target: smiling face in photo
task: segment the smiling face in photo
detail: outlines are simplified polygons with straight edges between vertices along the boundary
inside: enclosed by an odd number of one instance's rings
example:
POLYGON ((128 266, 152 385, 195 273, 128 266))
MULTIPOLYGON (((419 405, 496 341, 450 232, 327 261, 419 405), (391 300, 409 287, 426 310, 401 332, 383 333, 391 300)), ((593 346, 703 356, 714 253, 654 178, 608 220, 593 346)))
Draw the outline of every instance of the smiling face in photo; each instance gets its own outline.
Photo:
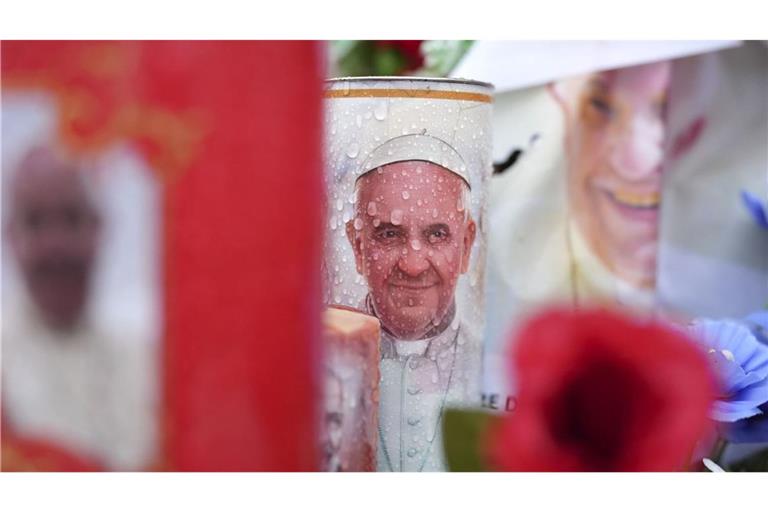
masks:
POLYGON ((568 191, 572 214, 590 246, 613 273, 636 286, 653 287, 655 274, 661 183, 664 149, 666 96, 670 78, 671 65, 668 61, 593 74, 588 77, 577 91, 567 99, 559 98, 566 115, 568 170, 568 191))
POLYGON ((368 284, 374 309, 384 328, 399 339, 421 339, 443 322, 453 303, 454 294, 459 276, 467 270, 476 228, 469 215, 468 191, 466 183, 457 175, 435 164, 418 160, 389 164, 362 176, 357 183, 356 216, 347 225, 347 234, 355 254, 357 272, 364 276, 368 284))

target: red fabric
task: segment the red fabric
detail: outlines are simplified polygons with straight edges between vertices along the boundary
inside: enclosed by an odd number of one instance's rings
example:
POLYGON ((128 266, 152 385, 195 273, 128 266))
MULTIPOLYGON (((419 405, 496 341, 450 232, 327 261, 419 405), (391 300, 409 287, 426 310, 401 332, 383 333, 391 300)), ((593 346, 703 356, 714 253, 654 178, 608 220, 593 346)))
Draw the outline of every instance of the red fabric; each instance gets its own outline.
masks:
POLYGON ((569 312, 552 310, 532 319, 521 331, 514 346, 512 363, 519 389, 517 408, 497 425, 488 438, 487 450, 493 467, 506 471, 685 471, 695 446, 712 428, 708 416, 715 394, 715 382, 704 355, 684 336, 661 326, 641 323, 608 311, 569 312))
POLYGON ((314 42, 4 42, 2 48, 3 89, 43 90, 54 95, 60 111, 60 138, 75 151, 98 151, 115 141, 128 140, 140 149, 165 186, 163 268, 164 308, 163 369, 164 395, 162 467, 178 470, 311 470, 316 468, 316 410, 323 189, 321 139, 321 48, 314 42))
POLYGON ((198 110, 206 135, 194 164, 167 190, 166 242, 166 363, 169 406, 169 456, 179 470, 311 470, 316 468, 316 386, 318 355, 322 218, 321 88, 317 46, 308 42, 251 43, 161 44, 148 57, 147 97, 180 109, 198 110))

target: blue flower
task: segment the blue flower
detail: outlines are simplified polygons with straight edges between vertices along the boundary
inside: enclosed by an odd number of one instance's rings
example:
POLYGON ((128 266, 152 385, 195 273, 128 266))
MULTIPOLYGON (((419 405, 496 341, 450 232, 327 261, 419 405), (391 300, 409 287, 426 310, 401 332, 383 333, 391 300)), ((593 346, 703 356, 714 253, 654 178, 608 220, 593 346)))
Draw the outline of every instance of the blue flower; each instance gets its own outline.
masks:
POLYGON ((743 203, 757 224, 764 229, 768 229, 768 215, 766 212, 766 207, 759 198, 742 189, 741 196, 743 203))
POLYGON ((768 345, 768 309, 751 314, 744 319, 744 320, 758 340, 763 344, 768 345))
POLYGON ((730 423, 759 415, 768 418, 760 407, 768 404, 768 347, 759 342, 747 326, 741 323, 731 320, 718 321, 706 319, 695 320, 689 329, 690 333, 707 351, 721 382, 721 395, 715 404, 712 416, 716 421, 730 423))

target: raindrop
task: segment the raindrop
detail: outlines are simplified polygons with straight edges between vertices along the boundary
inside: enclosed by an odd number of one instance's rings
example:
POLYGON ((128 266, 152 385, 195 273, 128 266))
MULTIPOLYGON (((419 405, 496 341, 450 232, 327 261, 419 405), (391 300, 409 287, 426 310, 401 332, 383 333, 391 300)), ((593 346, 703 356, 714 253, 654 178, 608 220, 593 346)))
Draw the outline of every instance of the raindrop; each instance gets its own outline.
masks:
POLYGON ((367 211, 368 215, 373 216, 375 216, 377 212, 377 207, 375 202, 372 201, 368 203, 367 207, 367 211))
POLYGON ((410 196, 409 192, 404 190, 403 192, 402 190, 402 195, 403 199, 408 200, 410 196))
POLYGON ((380 224, 380 220, 379 218, 375 218, 373 221, 373 225, 374 227, 378 227, 380 224))
POLYGON ((437 218, 438 216, 438 211, 435 207, 432 212, 432 216, 433 218, 437 218))
POLYGON ((401 224, 403 219, 403 213, 400 209, 396 209, 391 212, 390 218, 390 222, 394 225, 396 226, 401 224))
POLYGON ((345 224, 351 220, 351 214, 349 211, 345 211, 342 217, 342 219, 345 224))
POLYGON ((343 202, 341 199, 337 199, 336 204, 336 208, 339 212, 340 211, 343 209, 343 202))
POLYGON ((421 249, 421 244, 419 240, 415 239, 413 239, 410 244, 413 249, 413 250, 418 251, 421 249))
POLYGON ((337 217, 333 216, 330 220, 329 223, 331 230, 335 230, 337 227, 338 220, 337 217))
POLYGON ((363 227, 363 222, 361 218, 357 217, 356 217, 353 224, 355 229, 355 230, 361 230, 363 227))
POLYGON ((459 320, 458 316, 456 316, 453 321, 451 325, 451 328, 454 330, 458 330, 459 326, 459 320))
POLYGON ((386 119, 388 111, 388 105, 387 100, 383 100, 378 103, 374 109, 374 115, 377 120, 381 121, 386 119))
POLYGON ((460 197, 457 202, 457 211, 461 212, 464 211, 464 203, 463 198, 460 197))
POLYGON ((417 204, 418 206, 422 206, 422 204, 423 204, 421 199, 419 199, 418 201, 417 199, 417 204))
POLYGON ((358 156, 360 148, 358 144, 354 142, 347 147, 346 155, 350 158, 355 158, 358 156))

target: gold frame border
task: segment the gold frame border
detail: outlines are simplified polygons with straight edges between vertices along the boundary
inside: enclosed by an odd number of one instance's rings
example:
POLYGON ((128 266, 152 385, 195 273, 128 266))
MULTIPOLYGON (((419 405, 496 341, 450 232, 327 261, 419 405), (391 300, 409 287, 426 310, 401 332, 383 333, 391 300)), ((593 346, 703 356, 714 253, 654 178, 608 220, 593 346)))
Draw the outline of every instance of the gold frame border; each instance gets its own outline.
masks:
POLYGON ((343 98, 394 98, 417 99, 443 99, 465 101, 472 101, 484 103, 492 103, 492 97, 487 94, 468 92, 422 89, 333 89, 324 91, 324 97, 336 99, 343 98))

